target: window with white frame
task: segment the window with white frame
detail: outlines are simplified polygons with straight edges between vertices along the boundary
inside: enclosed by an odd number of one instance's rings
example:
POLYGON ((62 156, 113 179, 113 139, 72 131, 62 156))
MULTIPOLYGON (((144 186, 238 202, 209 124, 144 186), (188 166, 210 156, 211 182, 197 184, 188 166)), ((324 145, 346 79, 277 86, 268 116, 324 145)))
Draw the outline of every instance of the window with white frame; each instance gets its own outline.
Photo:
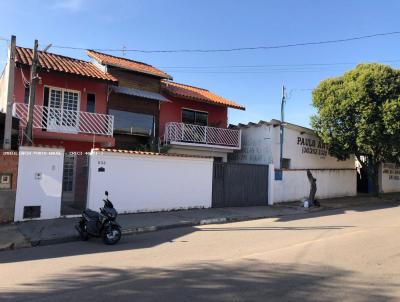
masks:
POLYGON ((46 89, 49 89, 48 98, 48 130, 54 130, 63 132, 65 131, 70 132, 76 132, 78 125, 78 114, 80 98, 80 94, 79 91, 75 91, 52 87, 46 87, 46 89))

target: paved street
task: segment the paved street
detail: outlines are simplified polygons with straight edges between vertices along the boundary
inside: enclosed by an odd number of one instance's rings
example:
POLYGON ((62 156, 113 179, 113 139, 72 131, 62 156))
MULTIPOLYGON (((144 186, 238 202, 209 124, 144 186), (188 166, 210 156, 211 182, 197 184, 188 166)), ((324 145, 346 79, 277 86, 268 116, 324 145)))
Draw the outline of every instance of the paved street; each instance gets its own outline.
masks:
POLYGON ((400 207, 388 207, 366 207, 347 210, 334 210, 244 222, 172 229, 158 232, 125 237, 116 247, 105 246, 98 240, 70 243, 0 252, 0 301, 236 301, 400 301, 400 207))

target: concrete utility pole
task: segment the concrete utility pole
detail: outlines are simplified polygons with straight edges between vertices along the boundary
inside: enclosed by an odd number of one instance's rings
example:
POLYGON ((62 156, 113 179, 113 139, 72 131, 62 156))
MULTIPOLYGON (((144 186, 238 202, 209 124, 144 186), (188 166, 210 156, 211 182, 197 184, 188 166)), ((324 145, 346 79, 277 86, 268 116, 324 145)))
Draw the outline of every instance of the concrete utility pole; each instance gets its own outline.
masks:
POLYGON ((35 101, 36 84, 38 79, 38 74, 37 76, 36 70, 38 63, 38 54, 37 50, 38 46, 38 40, 35 40, 34 45, 32 62, 31 71, 31 77, 29 95, 29 101, 27 119, 27 124, 26 133, 27 143, 28 145, 32 145, 33 135, 32 137, 33 120, 33 116, 35 101))
POLYGON ((286 100, 286 95, 285 97, 286 91, 284 84, 282 87, 281 112, 281 116, 280 131, 280 169, 282 169, 283 165, 283 148, 284 130, 284 108, 286 100))
POLYGON ((5 74, 5 80, 7 80, 7 89, 6 96, 7 100, 6 113, 4 133, 3 149, 7 150, 11 150, 11 142, 12 120, 12 111, 14 92, 14 85, 15 63, 16 41, 16 36, 12 35, 11 38, 11 42, 8 51, 8 55, 7 68, 5 74))

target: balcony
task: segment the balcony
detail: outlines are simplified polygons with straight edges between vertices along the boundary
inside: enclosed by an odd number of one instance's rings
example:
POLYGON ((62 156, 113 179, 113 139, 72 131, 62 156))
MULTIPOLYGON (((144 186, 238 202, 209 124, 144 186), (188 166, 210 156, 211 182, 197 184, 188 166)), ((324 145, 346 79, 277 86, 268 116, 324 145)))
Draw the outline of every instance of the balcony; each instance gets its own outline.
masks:
MULTIPOLYGON (((113 136, 113 129, 114 117, 110 115, 70 110, 35 105, 33 112, 33 128, 45 130, 52 132, 74 134, 89 134, 96 135, 113 136)), ((28 112, 28 104, 22 103, 14 103, 13 111, 13 115, 20 119, 20 127, 26 128, 28 112)))
POLYGON ((219 148, 226 149, 241 149, 241 130, 236 130, 203 126, 173 122, 166 123, 165 136, 165 144, 187 145, 203 147, 219 148))

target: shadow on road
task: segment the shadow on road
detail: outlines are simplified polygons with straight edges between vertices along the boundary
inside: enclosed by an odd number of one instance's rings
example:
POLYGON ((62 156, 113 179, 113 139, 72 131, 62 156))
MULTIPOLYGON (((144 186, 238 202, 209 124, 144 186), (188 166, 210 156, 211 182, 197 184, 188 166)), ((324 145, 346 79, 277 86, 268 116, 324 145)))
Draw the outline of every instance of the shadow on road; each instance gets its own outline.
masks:
POLYGON ((262 262, 254 260, 246 261, 224 264, 211 262, 168 268, 138 268, 116 269, 104 267, 83 267, 73 273, 51 276, 43 280, 39 280, 35 283, 23 284, 23 289, 4 291, 0 293, 0 301, 138 301, 142 302, 151 301, 189 301, 193 302, 234 301, 368 301, 399 301, 394 297, 396 288, 400 284, 392 284, 374 281, 349 271, 327 266, 276 264, 262 262))
POLYGON ((80 255, 120 251, 129 250, 135 250, 149 248, 165 243, 179 241, 179 238, 194 232, 207 232, 264 231, 304 231, 327 230, 335 230, 354 227, 352 226, 327 226, 305 227, 288 226, 288 227, 279 226, 275 227, 271 226, 259 227, 235 227, 234 224, 229 227, 224 227, 221 225, 212 225, 205 227, 183 227, 144 234, 123 236, 120 242, 113 246, 104 245, 100 239, 96 238, 92 238, 86 242, 81 241, 64 244, 60 244, 48 246, 41 246, 32 248, 9 251, 4 251, 0 253, 0 263, 8 263, 35 260, 56 258, 63 257, 80 255))

